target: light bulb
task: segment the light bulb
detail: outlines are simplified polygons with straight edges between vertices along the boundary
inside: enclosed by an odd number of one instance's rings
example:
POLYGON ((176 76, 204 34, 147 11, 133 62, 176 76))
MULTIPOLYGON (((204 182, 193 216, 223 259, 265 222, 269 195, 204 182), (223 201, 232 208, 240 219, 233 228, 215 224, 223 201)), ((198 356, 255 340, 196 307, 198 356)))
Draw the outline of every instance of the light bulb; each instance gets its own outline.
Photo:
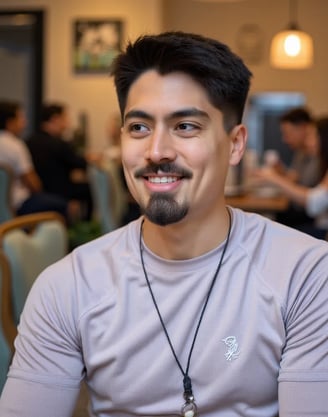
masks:
POLYGON ((300 37, 294 34, 291 34, 287 36, 284 42, 284 47, 285 53, 289 56, 293 57, 299 55, 299 54, 301 50, 301 43, 299 38, 300 37))

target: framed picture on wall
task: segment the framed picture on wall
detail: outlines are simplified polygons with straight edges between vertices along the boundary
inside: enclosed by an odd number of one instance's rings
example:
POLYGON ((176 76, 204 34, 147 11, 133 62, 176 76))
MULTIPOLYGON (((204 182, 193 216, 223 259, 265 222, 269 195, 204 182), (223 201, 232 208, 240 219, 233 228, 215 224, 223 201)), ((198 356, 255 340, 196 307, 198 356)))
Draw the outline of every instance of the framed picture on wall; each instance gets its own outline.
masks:
POLYGON ((73 22, 73 67, 75 73, 84 74, 99 74, 104 73, 108 74, 110 66, 113 60, 120 51, 122 42, 122 28, 123 24, 121 20, 105 19, 78 19, 73 22))

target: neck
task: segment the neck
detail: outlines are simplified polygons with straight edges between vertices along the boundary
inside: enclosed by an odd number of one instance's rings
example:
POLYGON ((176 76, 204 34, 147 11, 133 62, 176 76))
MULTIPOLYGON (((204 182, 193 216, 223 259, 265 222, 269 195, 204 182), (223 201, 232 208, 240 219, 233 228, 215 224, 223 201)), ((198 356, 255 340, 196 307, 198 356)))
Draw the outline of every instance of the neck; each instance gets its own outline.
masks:
POLYGON ((223 207, 221 212, 216 213, 215 219, 210 219, 206 218, 201 221, 197 220, 193 222, 189 220, 166 226, 159 226, 145 219, 143 227, 143 238, 146 245, 151 250, 157 255, 166 259, 178 260, 189 259, 199 256, 210 251, 218 246, 226 239, 229 227, 229 214, 226 207, 223 207))

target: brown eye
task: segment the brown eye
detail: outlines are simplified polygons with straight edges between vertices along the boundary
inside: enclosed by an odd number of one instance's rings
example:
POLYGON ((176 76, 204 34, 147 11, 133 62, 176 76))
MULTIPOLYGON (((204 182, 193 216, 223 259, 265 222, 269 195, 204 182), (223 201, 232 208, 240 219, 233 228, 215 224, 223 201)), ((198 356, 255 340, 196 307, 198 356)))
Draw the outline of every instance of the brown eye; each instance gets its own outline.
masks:
POLYGON ((149 133, 149 129, 145 124, 141 123, 133 123, 128 126, 128 132, 134 137, 142 137, 148 134, 149 133))
POLYGON ((196 135, 200 128, 197 124, 189 122, 182 122, 177 125, 176 130, 178 134, 179 135, 183 137, 192 137, 196 135))

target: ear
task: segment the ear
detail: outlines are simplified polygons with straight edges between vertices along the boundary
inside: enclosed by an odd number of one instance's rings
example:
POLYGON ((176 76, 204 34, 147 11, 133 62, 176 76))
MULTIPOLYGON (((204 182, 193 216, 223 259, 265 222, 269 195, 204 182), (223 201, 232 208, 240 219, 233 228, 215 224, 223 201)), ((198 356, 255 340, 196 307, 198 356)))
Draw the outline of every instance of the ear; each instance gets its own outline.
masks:
POLYGON ((230 142, 230 154, 229 165, 237 165, 240 161, 245 151, 247 143, 248 134, 246 126, 241 124, 234 127, 229 134, 230 142))

